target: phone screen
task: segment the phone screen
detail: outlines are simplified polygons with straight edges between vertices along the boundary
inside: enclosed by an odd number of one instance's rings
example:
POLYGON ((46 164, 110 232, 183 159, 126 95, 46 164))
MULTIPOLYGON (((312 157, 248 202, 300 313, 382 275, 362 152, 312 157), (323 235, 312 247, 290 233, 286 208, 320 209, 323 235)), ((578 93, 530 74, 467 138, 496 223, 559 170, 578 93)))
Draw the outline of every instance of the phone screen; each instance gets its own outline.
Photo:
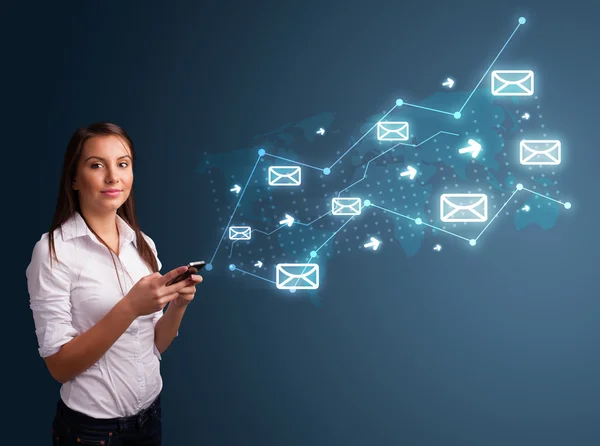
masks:
POLYGON ((179 282, 188 278, 193 274, 198 273, 205 265, 205 261, 194 261, 196 262, 191 262, 187 265, 189 270, 187 270, 171 280, 165 286, 169 286, 175 283, 179 282))

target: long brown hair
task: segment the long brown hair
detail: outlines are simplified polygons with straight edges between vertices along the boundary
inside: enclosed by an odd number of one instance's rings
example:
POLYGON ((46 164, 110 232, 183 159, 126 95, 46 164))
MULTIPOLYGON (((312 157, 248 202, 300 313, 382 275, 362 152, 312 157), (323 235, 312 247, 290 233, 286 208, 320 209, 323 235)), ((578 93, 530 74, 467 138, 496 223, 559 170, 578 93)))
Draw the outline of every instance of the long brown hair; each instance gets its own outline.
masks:
MULTIPOLYGON (((111 254, 117 275, 119 277, 112 250, 106 243, 89 225, 81 212, 78 194, 72 188, 72 182, 75 177, 85 141, 92 137, 113 135, 118 137, 126 142, 131 152, 132 162, 132 168, 135 168, 135 153, 133 143, 131 139, 122 128, 115 124, 103 122, 91 124, 90 126, 77 129, 72 136, 65 152, 57 202, 49 233, 50 262, 52 266, 52 253, 58 262, 54 242, 54 231, 77 212, 81 214, 88 227, 107 248, 111 254)), ((134 230, 136 235, 137 249, 141 257, 154 273, 158 271, 158 263, 151 248, 143 236, 136 217, 133 187, 127 199, 116 212, 134 230)))

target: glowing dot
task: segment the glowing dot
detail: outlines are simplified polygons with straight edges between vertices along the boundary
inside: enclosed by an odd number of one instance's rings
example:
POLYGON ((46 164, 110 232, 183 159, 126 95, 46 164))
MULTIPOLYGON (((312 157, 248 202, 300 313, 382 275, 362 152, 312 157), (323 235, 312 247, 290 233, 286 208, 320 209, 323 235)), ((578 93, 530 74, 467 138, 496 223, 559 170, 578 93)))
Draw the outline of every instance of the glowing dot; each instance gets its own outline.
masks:
POLYGON ((396 105, 399 107, 403 105, 404 103, 405 102, 401 99, 397 99, 396 101, 396 105))
POLYGON ((229 266, 229 270, 231 271, 235 271, 236 267, 234 264, 230 264, 229 266))
POLYGON ((207 271, 211 271, 213 269, 213 265, 209 263, 209 264, 206 265, 205 268, 207 271))
POLYGON ((458 120, 459 119, 460 119, 462 115, 461 116, 461 112, 457 112, 459 111, 455 112, 453 116, 454 116, 454 118, 458 120))
POLYGON ((570 209, 571 207, 571 203, 569 202, 565 202, 564 205, 565 209, 570 209))
POLYGON ((526 22, 526 18, 524 17, 520 17, 518 21, 519 21, 519 24, 525 24, 526 22))
POLYGON ((421 225, 422 224, 422 220, 421 218, 417 218, 416 217, 415 222, 417 225, 421 225))
POLYGON ((315 251, 311 251, 310 254, 311 257, 313 258, 317 256, 317 252, 315 251))
POLYGON ((323 171, 324 175, 329 175, 331 172, 330 168, 324 168, 323 171))
POLYGON ((295 288, 291 288, 289 291, 291 292, 289 293, 293 293, 292 294, 296 292, 296 289, 295 288))
POLYGON ((520 183, 518 183, 517 186, 517 190, 523 190, 523 185, 520 183))
POLYGON ((266 151, 263 149, 259 149, 258 151, 258 155, 262 157, 263 156, 265 155, 266 151))
POLYGON ((475 239, 471 239, 469 242, 469 243, 471 246, 475 246, 476 245, 476 241, 475 239))
POLYGON ((363 204, 364 204, 365 207, 367 207, 371 205, 371 201, 367 199, 368 200, 365 200, 363 204))

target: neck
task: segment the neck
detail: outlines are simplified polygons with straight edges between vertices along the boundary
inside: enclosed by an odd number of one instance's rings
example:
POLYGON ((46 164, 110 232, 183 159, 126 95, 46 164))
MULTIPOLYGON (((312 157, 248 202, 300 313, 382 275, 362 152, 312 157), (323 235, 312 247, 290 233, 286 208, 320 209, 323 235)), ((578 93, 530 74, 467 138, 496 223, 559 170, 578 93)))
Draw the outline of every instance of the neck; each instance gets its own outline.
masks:
POLYGON ((113 238, 118 236, 118 232, 116 220, 117 216, 116 211, 108 213, 97 214, 92 211, 82 209, 81 212, 89 226, 93 229, 96 234, 105 240, 113 238))

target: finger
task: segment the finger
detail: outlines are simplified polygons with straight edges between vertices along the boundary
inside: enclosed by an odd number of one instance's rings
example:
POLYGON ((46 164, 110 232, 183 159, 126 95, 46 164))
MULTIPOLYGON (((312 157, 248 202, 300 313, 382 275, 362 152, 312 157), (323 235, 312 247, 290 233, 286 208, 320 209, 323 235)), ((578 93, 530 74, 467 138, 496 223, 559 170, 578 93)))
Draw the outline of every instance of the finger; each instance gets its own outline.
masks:
POLYGON ((178 294, 183 295, 195 294, 196 290, 194 286, 188 286, 178 291, 178 294))
POLYGON ((171 293, 161 297, 161 298, 158 299, 159 304, 164 307, 164 305, 165 305, 175 299, 178 295, 178 293, 174 292, 176 293, 171 293))
POLYGON ((186 266, 181 266, 179 267, 174 269, 170 271, 161 277, 156 281, 159 286, 163 286, 172 279, 176 277, 180 274, 186 271, 187 271, 188 267, 186 266))
POLYGON ((195 274, 191 276, 191 278, 195 284, 201 283, 203 281, 203 277, 200 275, 195 274))
POLYGON ((167 293, 175 292, 179 292, 179 291, 187 286, 189 286, 193 283, 194 283, 191 278, 187 278, 187 279, 179 281, 179 282, 166 286, 165 289, 167 293))

